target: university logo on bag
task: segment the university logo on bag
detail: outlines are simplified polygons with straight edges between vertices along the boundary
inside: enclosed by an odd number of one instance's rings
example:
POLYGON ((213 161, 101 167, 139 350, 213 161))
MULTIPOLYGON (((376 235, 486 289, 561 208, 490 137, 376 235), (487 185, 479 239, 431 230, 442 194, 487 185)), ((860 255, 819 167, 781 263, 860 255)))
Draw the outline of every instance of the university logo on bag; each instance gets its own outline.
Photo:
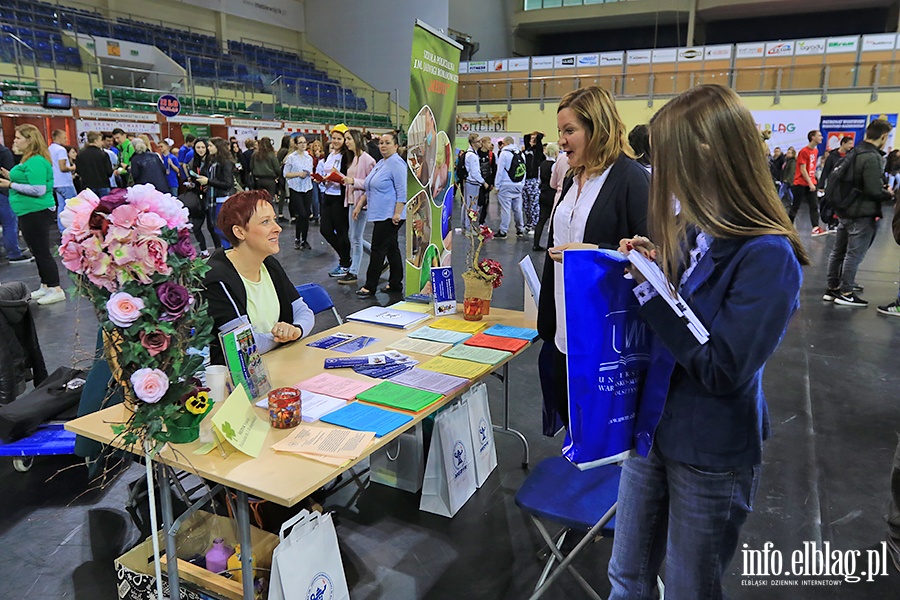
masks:
POLYGON ((467 461, 465 445, 458 439, 453 446, 452 456, 454 471, 453 479, 456 479, 465 473, 467 469, 467 461))
POLYGON ((486 420, 483 416, 479 422, 479 426, 478 430, 480 443, 479 452, 483 452, 489 445, 489 441, 487 436, 488 426, 486 420))
POLYGON ((306 600, 333 600, 333 583, 330 577, 325 572, 320 572, 315 575, 308 588, 306 596, 306 600))

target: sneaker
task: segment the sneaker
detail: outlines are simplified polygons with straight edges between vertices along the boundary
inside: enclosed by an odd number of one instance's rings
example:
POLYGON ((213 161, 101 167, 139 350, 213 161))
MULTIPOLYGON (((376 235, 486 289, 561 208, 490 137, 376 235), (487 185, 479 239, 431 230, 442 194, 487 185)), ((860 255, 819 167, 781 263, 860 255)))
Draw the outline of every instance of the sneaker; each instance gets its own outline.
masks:
POLYGON ((825 235, 827 235, 828 232, 820 227, 816 226, 818 227, 813 228, 811 232, 811 236, 813 237, 817 237, 825 235))
POLYGON ((309 243, 305 240, 301 242, 300 249, 303 250, 311 250, 311 247, 309 243))
POLYGON ((852 289, 853 293, 861 293, 865 290, 863 286, 857 284, 853 284, 852 289))
POLYGON ((299 250, 302 249, 302 242, 299 240, 295 239, 294 242, 294 246, 293 246, 295 250, 299 250))
POLYGON ((206 259, 210 257, 210 252, 207 250, 203 250, 200 252, 200 256, 202 259, 206 259))
POLYGON ((48 289, 48 292, 41 297, 37 302, 40 305, 47 305, 56 303, 61 302, 66 300, 65 292, 61 289, 57 289, 51 290, 48 289))
POLYGON ((516 234, 517 238, 525 237, 526 234, 525 230, 517 230, 516 234))
POLYGON ((338 279, 337 282, 344 285, 353 284, 358 281, 357 275, 348 272, 348 273, 338 279))
POLYGON ((48 287, 42 285, 39 289, 32 292, 30 298, 33 300, 37 300, 47 295, 50 291, 48 287))
POLYGON ((842 293, 834 299, 835 304, 845 306, 865 308, 869 303, 865 300, 858 297, 853 291, 848 294, 842 293))
POLYGON ((496 238, 503 239, 507 238, 508 234, 505 232, 499 232, 495 234, 495 236, 496 238))
POLYGON ((826 289, 826 290, 822 297, 822 300, 828 302, 833 302, 837 297, 841 295, 840 290, 838 289, 826 289))
POLYGON ((24 254, 19 257, 8 259, 9 264, 20 264, 34 262, 34 257, 29 254, 24 254))
POLYGON ((348 268, 339 265, 327 274, 331 277, 342 277, 348 273, 348 268))
POLYGON ((896 300, 889 304, 877 307, 877 310, 879 313, 891 316, 900 316, 900 300, 896 300))

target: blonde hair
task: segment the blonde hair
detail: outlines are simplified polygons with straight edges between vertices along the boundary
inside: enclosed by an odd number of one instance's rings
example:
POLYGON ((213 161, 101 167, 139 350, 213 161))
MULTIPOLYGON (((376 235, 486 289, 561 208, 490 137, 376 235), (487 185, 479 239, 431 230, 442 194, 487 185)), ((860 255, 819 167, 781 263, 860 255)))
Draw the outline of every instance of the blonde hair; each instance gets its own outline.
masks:
POLYGON ((30 124, 24 124, 16 127, 15 131, 19 133, 28 143, 26 147, 22 152, 22 158, 21 162, 24 162, 36 155, 42 156, 49 162, 51 161, 48 148, 46 141, 38 128, 30 124))
POLYGON ((550 142, 546 147, 545 152, 545 156, 556 158, 559 153, 559 147, 557 143, 550 142))
POLYGON ((142 136, 140 137, 136 137, 132 142, 134 153, 139 154, 144 153, 148 151, 148 147, 142 136))
POLYGON ((650 235, 658 249, 659 260, 670 281, 676 281, 688 224, 693 224, 715 238, 733 238, 778 235, 788 238, 799 262, 804 265, 810 263, 807 254, 772 184, 766 156, 759 139, 754 119, 735 92, 720 85, 701 85, 681 94, 667 103, 650 121, 654 161, 648 215, 650 235), (675 215, 673 197, 680 203, 680 213, 675 215))
POLYGON ((478 133, 470 133, 468 137, 468 141, 469 145, 473 145, 475 142, 480 141, 480 137, 478 133))
POLYGON ((587 141, 585 149, 585 158, 580 166, 572 168, 570 172, 577 177, 583 174, 588 177, 599 175, 615 162, 622 154, 635 159, 634 153, 626 138, 626 127, 619 115, 613 98, 609 92, 597 86, 591 86, 569 92, 560 101, 557 112, 567 108, 573 111, 581 125, 587 130, 587 141))

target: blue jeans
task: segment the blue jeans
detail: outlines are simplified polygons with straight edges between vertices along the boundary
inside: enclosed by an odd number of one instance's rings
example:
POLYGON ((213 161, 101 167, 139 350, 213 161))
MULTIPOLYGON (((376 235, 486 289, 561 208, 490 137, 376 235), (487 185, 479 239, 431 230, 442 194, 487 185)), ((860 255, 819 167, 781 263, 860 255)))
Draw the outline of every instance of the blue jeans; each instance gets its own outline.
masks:
POLYGON ((179 189, 178 185, 174 185, 176 186, 170 186, 169 191, 170 195, 176 198, 178 197, 178 189, 179 189))
POLYGON ((741 527, 751 511, 758 488, 761 465, 729 468, 713 468, 697 467, 666 459, 653 450, 648 458, 638 457, 624 461, 619 488, 612 556, 609 565, 609 577, 612 588, 608 600, 649 600, 658 598, 657 577, 664 559, 666 564, 665 597, 716 600, 723 598, 722 579, 735 552, 741 527))
POLYGON ((105 188, 100 188, 92 189, 93 192, 100 198, 105 197, 103 196, 109 195, 111 188, 107 187, 103 187, 105 188))
POLYGON ((854 219, 840 218, 837 228, 833 247, 828 259, 827 280, 827 288, 833 290, 838 289, 845 294, 852 293, 858 269, 874 239, 877 227, 877 223, 874 217, 863 217, 854 219))
POLYGON ((212 208, 213 213, 211 222, 214 224, 214 230, 215 234, 219 239, 223 248, 227 250, 232 247, 230 243, 218 227, 217 222, 218 215, 223 205, 227 199, 227 197, 215 199, 212 208))
POLYGON ((54 187, 54 193, 57 204, 57 221, 60 233, 62 233, 64 229, 58 218, 65 207, 66 200, 77 196, 77 192, 74 186, 65 186, 61 187, 54 187))
POLYGON ((361 210, 356 220, 353 219, 353 215, 354 205, 348 205, 349 236, 351 247, 351 265, 348 272, 358 276, 364 249, 363 242, 363 235, 366 227, 367 219, 367 210, 361 210))
POLYGON ((18 245, 18 220, 9 203, 9 199, 8 195, 0 194, 0 225, 3 229, 2 236, 2 242, 8 259, 16 259, 22 257, 22 252, 18 245))
POLYGON ((512 211, 517 233, 521 232, 524 228, 522 190, 515 186, 505 186, 497 188, 498 202, 499 200, 501 211, 501 220, 499 232, 508 234, 510 222, 510 214, 512 211))

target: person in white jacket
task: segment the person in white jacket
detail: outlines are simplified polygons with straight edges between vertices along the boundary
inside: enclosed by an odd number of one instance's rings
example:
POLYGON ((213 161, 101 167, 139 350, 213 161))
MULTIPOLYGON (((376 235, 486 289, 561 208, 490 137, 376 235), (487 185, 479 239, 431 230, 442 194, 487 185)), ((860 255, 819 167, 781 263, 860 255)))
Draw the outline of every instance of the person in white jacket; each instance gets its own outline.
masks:
POLYGON ((497 171, 494 184, 496 189, 501 209, 501 221, 497 237, 502 238, 507 237, 510 223, 510 213, 512 213, 515 223, 517 236, 522 238, 525 234, 524 226, 522 193, 524 186, 524 179, 518 182, 512 181, 508 172, 513 160, 513 155, 521 152, 514 144, 513 138, 508 136, 503 141, 503 147, 499 154, 497 162, 497 171))
POLYGON ((478 212, 478 205, 479 189, 483 187, 487 190, 490 186, 486 182, 481 174, 479 158, 475 145, 479 144, 480 136, 476 133, 471 133, 468 137, 469 147, 466 151, 464 160, 467 176, 464 187, 462 210, 462 225, 464 229, 470 228, 469 217, 469 211, 473 211, 478 212))

